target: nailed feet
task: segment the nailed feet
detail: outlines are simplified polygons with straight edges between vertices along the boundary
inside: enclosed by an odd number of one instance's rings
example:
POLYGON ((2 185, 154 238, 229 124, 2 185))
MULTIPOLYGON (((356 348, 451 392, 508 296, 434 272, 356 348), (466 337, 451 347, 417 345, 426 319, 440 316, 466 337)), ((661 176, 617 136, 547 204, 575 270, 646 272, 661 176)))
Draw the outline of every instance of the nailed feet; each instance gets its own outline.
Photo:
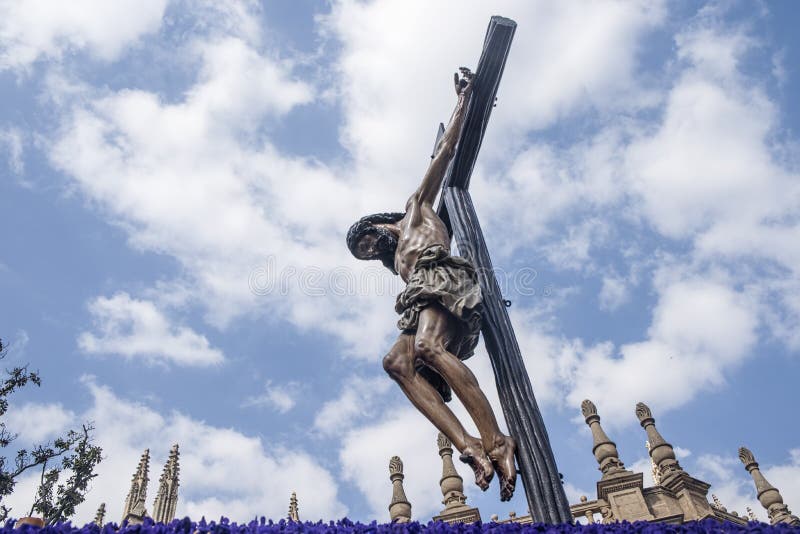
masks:
POLYGON ((487 454, 499 475, 501 501, 506 501, 510 500, 514 493, 517 475, 515 463, 515 456, 516 444, 513 438, 509 437, 505 437, 495 440, 495 447, 487 454))
POLYGON ((467 440, 467 446, 461 451, 460 460, 468 465, 473 469, 475 476, 475 482, 483 491, 487 490, 494 475, 494 469, 491 462, 485 453, 480 441, 474 438, 467 440))

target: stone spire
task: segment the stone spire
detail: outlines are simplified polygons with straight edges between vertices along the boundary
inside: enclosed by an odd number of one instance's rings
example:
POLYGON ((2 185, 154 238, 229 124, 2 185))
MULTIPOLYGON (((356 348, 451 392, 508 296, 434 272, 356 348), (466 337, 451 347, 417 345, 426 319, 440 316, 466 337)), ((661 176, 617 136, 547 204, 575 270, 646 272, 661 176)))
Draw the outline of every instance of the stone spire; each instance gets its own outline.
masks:
POLYGON ((752 509, 748 506, 746 508, 747 515, 750 521, 757 521, 757 518, 754 513, 752 509))
POLYGON ((290 500, 288 515, 288 520, 296 522, 300 522, 299 513, 299 507, 296 492, 293 491, 291 495, 290 500))
POLYGON ((462 477, 457 473, 452 459, 453 451, 452 444, 443 433, 438 433, 437 443, 442 461, 442 476, 440 480, 440 486, 443 496, 442 504, 446 505, 438 516, 433 517, 434 521, 443 521, 449 523, 469 523, 480 521, 480 515, 478 509, 467 506, 462 477))
POLYGON ((448 438, 440 432, 438 435, 437 444, 439 448, 439 454, 442 460, 442 476, 440 480, 440 485, 443 496, 442 504, 445 504, 445 510, 462 505, 466 502, 466 497, 463 492, 463 480, 457 472, 452 459, 453 450, 452 445, 448 438))
POLYGON ((712 500, 713 502, 712 507, 722 511, 727 511, 727 508, 724 506, 722 504, 718 497, 714 494, 712 494, 712 500))
POLYGON ((159 486, 153 507, 153 518, 156 523, 170 523, 174 518, 177 504, 179 481, 179 447, 176 442, 171 449, 166 463, 159 481, 159 486))
POLYGON ((625 509, 629 512, 627 519, 633 522, 639 520, 648 521, 652 520, 653 516, 648 507, 644 495, 643 473, 636 473, 626 470, 623 463, 620 459, 615 443, 611 441, 601 426, 596 406, 590 400, 586 399, 581 404, 581 410, 587 424, 591 430, 593 441, 592 451, 602 474, 601 478, 597 483, 597 501, 593 502, 601 508, 589 509, 585 501, 578 505, 583 515, 590 510, 592 515, 598 510, 602 513, 604 523, 612 521, 619 508, 615 501, 614 495, 624 489, 626 493, 625 509))
POLYGON ((641 402, 636 404, 635 413, 641 425, 646 431, 650 445, 650 449, 649 453, 652 460, 656 464, 659 480, 662 483, 669 477, 676 473, 683 471, 676 458, 673 447, 665 441, 656 428, 654 419, 648 406, 641 402))
POLYGON ((389 465, 390 479, 392 483, 392 498, 389 507, 390 518, 392 522, 405 523, 410 522, 411 518, 411 505, 407 500, 403 487, 403 464, 401 460, 398 456, 393 456, 390 460, 389 465))
MULTIPOLYGON (((650 456, 651 472, 651 476, 653 480, 655 486, 659 486, 661 482, 657 466, 654 460, 650 456)), ((646 440, 645 445, 649 455, 651 448, 650 442, 646 440)))
POLYGON ((101 503, 98 509, 93 523, 102 528, 105 514, 106 510, 105 509, 105 503, 101 503))
POLYGON ((767 510, 771 525, 783 523, 795 526, 800 526, 800 519, 791 513, 786 504, 784 504, 783 499, 778 489, 771 485, 761 473, 758 465, 751 451, 744 447, 739 448, 739 457, 746 469, 754 480, 757 492, 757 497, 763 507, 767 510))
POLYGON ((592 451, 599 465, 599 469, 602 474, 602 480, 620 474, 631 474, 624 467, 623 463, 620 459, 615 443, 610 440, 602 428, 596 406, 590 400, 586 399, 581 403, 581 409, 586 423, 591 430, 593 441, 593 447, 592 451))
POLYGON ((131 487, 126 500, 122 518, 122 522, 128 521, 131 524, 141 524, 144 518, 147 514, 145 506, 146 493, 149 480, 148 475, 150 454, 147 448, 142 455, 136 471, 133 476, 131 487))

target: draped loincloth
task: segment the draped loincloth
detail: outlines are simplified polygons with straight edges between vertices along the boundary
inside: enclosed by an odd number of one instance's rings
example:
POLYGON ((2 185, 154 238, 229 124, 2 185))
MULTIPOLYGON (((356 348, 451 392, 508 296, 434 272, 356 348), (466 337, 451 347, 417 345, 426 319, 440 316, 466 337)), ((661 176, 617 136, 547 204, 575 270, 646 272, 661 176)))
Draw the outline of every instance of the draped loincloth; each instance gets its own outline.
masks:
MULTIPOLYGON (((418 257, 406 288, 397 296, 395 310, 401 315, 397 327, 405 333, 415 334, 418 325, 420 311, 434 302, 445 308, 458 320, 459 332, 447 345, 447 350, 462 360, 471 357, 478 342, 481 326, 481 290, 474 268, 466 259, 450 255, 443 245, 437 244, 425 248, 418 257)), ((436 372, 420 362, 418 366, 418 372, 435 387, 446 402, 451 399, 450 387, 436 372)))

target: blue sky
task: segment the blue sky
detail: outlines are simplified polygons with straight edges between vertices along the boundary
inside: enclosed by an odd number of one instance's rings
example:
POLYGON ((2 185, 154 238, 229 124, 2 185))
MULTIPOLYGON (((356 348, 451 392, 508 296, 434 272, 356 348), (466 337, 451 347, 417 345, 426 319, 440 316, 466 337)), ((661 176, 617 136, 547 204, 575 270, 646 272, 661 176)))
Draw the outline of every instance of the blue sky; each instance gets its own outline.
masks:
MULTIPOLYGON (((10 348, 5 365, 29 363, 43 374, 43 387, 16 396, 6 422, 20 433, 18 446, 45 439, 89 419, 107 456, 77 520, 88 521, 101 501, 116 521, 140 453, 149 446, 153 454, 150 495, 172 442, 182 445, 182 483, 178 515, 242 518, 285 515, 290 491, 297 491, 302 518, 388 519, 388 457, 401 455, 415 517, 425 520, 440 510, 435 432, 385 376, 379 362, 396 334, 393 300, 400 283, 385 270, 350 258, 342 236, 361 214, 400 209, 424 172, 437 124, 453 111, 452 71, 476 64, 489 16, 502 13, 519 25, 471 188, 496 266, 508 277, 512 317, 571 502, 593 493, 599 475, 579 408, 582 398, 592 398, 626 465, 647 470, 644 436, 633 414, 636 401, 648 403, 665 438, 678 447, 684 469, 707 482, 728 508, 765 517, 735 450, 747 444, 790 506, 800 507, 800 436, 792 422, 800 349, 800 136, 798 11, 794 2, 500 2, 492 4, 453 2, 240 2, 87 0, 82 2, 0 2, 0 299, 0 335, 10 348)), ((485 517, 527 509, 521 490, 511 503, 499 503, 496 484, 484 495, 467 483, 469 500, 485 517)), ((468 363, 497 407, 490 365, 483 349, 468 363)), ((34 480, 24 480, 9 502, 19 514, 30 504, 34 480)))

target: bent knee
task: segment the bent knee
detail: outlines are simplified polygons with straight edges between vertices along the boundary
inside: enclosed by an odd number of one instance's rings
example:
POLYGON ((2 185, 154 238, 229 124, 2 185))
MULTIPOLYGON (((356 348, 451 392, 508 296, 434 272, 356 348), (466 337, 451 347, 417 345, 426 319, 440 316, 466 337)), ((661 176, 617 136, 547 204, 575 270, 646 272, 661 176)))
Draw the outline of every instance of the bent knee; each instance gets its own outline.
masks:
POLYGON ((442 353, 445 350, 439 341, 423 336, 418 336, 414 342, 414 348, 415 356, 426 363, 433 363, 442 353))
POLYGON ((409 377, 414 373, 412 362, 403 354, 393 352, 389 352, 383 359, 383 368, 389 376, 395 380, 409 377))

